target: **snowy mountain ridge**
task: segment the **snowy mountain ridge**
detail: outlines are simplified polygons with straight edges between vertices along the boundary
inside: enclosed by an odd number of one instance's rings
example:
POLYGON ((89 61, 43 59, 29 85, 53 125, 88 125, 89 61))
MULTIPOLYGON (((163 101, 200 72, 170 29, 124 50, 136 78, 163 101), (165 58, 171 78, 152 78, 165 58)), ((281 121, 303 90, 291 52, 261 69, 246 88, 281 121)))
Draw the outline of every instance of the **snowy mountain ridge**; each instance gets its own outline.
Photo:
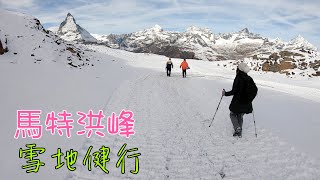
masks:
POLYGON ((200 28, 193 26, 189 27, 185 32, 174 32, 164 31, 160 26, 156 25, 155 27, 132 33, 123 35, 95 35, 99 44, 103 44, 112 48, 117 48, 133 52, 144 53, 151 53, 163 55, 170 57, 178 58, 197 59, 213 61, 222 60, 241 60, 248 59, 256 64, 251 68, 258 71, 267 71, 284 73, 288 75, 293 75, 300 74, 303 76, 320 76, 320 54, 316 47, 310 43, 300 35, 288 42, 284 42, 279 38, 273 39, 267 38, 251 32, 246 28, 234 33, 213 34, 209 29, 200 28))
POLYGON ((245 28, 237 32, 229 33, 222 33, 214 34, 207 28, 201 28, 194 26, 188 27, 185 32, 180 32, 166 31, 159 25, 146 29, 128 34, 123 34, 119 35, 115 34, 105 35, 91 34, 76 24, 74 17, 69 12, 67 17, 61 24, 58 31, 58 35, 62 38, 69 41, 86 42, 92 43, 97 41, 98 44, 103 44, 112 48, 118 48, 134 52, 153 53, 178 58, 183 58, 207 60, 212 61, 216 60, 239 59, 252 57, 255 55, 266 54, 271 55, 272 53, 290 50, 299 50, 317 52, 317 48, 310 43, 300 35, 288 42, 284 42, 278 38, 274 39, 263 37, 261 35, 250 32, 248 28, 245 28))
POLYGON ((301 47, 305 47, 305 49, 316 50, 316 48, 304 38, 300 35, 298 35, 298 36, 287 43, 286 45, 288 49, 299 49, 301 47))
MULTIPOLYGON (((111 35, 113 36, 104 35, 102 39, 100 35, 93 35, 98 39, 98 43, 105 44, 110 47, 122 48, 129 51, 162 54, 159 48, 153 49, 154 45, 160 46, 160 49, 168 49, 170 47, 176 47, 180 50, 172 57, 184 58, 183 51, 192 52, 194 56, 188 56, 185 58, 192 58, 206 60, 215 60, 238 59, 246 58, 263 53, 271 54, 277 52, 288 50, 308 50, 316 52, 317 48, 307 41, 307 40, 300 36, 297 37, 288 42, 284 42, 278 38, 273 40, 269 38, 263 37, 261 35, 252 33, 246 28, 245 28, 240 31, 232 33, 224 33, 214 34, 208 29, 204 29, 193 26, 189 27, 185 32, 175 32, 165 31, 159 26, 157 25, 151 28, 125 35, 127 37, 120 42, 122 43, 116 43, 118 35, 111 35)), ((172 52, 164 55, 168 56, 172 56, 172 52)))

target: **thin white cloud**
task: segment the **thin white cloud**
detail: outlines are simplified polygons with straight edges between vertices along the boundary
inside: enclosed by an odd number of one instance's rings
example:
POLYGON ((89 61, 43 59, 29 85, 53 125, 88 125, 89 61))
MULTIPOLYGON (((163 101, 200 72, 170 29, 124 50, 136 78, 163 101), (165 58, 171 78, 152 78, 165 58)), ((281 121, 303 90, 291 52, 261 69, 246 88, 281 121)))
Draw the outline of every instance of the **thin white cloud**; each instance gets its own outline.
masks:
POLYGON ((0 5, 1 5, 0 7, 13 8, 13 9, 16 8, 30 7, 34 5, 34 0, 0 0, 0 5))

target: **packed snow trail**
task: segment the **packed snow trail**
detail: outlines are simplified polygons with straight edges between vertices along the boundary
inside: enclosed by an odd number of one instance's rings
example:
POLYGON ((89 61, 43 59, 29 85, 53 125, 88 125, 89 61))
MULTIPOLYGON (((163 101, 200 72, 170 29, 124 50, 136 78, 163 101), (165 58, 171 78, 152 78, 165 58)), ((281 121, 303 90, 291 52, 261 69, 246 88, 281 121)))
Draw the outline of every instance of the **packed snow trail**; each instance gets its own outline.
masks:
POLYGON ((228 103, 223 100, 212 126, 208 127, 220 98, 220 92, 215 92, 211 89, 207 89, 199 78, 187 78, 183 79, 175 74, 171 77, 166 77, 165 73, 152 72, 132 81, 127 81, 120 86, 107 101, 104 110, 106 115, 112 112, 119 112, 123 109, 134 111, 135 126, 134 127, 136 134, 128 139, 118 135, 113 136, 109 135, 103 138, 94 136, 86 141, 81 150, 78 159, 83 159, 89 146, 93 145, 93 151, 97 151, 102 145, 110 147, 110 162, 106 163, 109 174, 104 173, 99 169, 93 167, 91 172, 79 162, 76 171, 70 173, 66 179, 195 179, 250 179, 315 179, 320 177, 320 166, 304 155, 298 153, 276 137, 265 131, 258 128, 258 138, 255 139, 253 123, 244 117, 243 137, 237 140, 232 135, 232 127, 229 117, 228 103), (134 159, 126 159, 126 174, 121 174, 121 169, 115 167, 118 159, 117 154, 124 142, 128 144, 127 149, 136 147, 140 149, 136 153, 141 153, 140 159, 140 171, 136 176, 128 172, 134 169, 134 159))

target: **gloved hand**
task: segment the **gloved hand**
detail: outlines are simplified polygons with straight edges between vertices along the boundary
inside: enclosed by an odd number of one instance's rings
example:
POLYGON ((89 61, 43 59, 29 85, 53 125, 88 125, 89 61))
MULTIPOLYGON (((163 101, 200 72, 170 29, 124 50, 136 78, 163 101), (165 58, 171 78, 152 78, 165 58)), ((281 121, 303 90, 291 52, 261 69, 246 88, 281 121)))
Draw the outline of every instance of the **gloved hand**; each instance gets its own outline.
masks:
POLYGON ((222 94, 222 96, 225 96, 225 89, 223 89, 222 94))

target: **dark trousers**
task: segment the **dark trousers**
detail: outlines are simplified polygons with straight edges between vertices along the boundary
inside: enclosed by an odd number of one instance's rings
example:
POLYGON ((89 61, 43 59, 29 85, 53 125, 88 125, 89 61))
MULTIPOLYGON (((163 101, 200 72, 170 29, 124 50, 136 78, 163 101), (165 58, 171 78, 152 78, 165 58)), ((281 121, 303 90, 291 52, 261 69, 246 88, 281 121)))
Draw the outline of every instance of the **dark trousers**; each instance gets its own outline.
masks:
POLYGON ((167 68, 167 76, 169 76, 170 78, 171 72, 171 68, 167 68))
POLYGON ((182 73, 184 79, 186 76, 186 70, 182 70, 182 73))
POLYGON ((230 112, 230 118, 232 122, 234 129, 235 131, 239 126, 242 130, 243 121, 243 117, 244 113, 236 113, 230 112))

